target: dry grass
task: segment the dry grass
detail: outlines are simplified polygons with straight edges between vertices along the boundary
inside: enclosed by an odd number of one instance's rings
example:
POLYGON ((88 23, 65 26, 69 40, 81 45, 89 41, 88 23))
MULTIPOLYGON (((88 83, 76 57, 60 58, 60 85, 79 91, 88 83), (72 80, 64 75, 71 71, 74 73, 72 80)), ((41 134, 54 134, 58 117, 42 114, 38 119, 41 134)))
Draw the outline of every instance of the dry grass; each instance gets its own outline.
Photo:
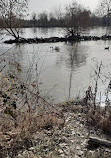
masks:
POLYGON ((52 128, 55 126, 61 127, 63 126, 65 122, 63 113, 58 109, 54 108, 53 106, 48 103, 41 97, 39 95, 35 89, 31 87, 31 84, 27 86, 23 83, 19 82, 19 81, 16 76, 10 74, 6 76, 4 76, 0 75, 0 156, 3 158, 7 157, 5 156, 11 157, 15 157, 19 151, 22 151, 29 148, 34 145, 33 144, 33 134, 35 134, 37 130, 52 128))
POLYGON ((30 116, 29 113, 22 113, 18 115, 15 121, 15 122, 9 117, 4 115, 4 118, 2 119, 0 119, 0 141, 1 145, 0 150, 3 158, 4 156, 5 158, 6 154, 14 153, 10 156, 14 156, 13 157, 21 150, 27 149, 32 146, 33 146, 32 139, 33 141, 33 134, 35 134, 37 130, 52 128, 53 126, 57 126, 62 127, 64 124, 64 120, 60 118, 55 114, 53 113, 45 114, 40 116, 36 116, 36 113, 30 113, 30 116), (4 120, 3 122, 1 121, 4 120))
POLYGON ((84 107, 83 112, 85 112, 86 120, 88 126, 92 126, 96 128, 94 129, 99 129, 106 133, 107 134, 111 134, 111 107, 108 105, 107 105, 103 107, 99 104, 98 105, 96 104, 94 99, 95 93, 92 92, 92 87, 89 86, 87 92, 86 90, 86 94, 83 100, 82 104, 84 107))
POLYGON ((111 134, 111 107, 105 106, 106 107, 97 106, 95 110, 93 106, 90 106, 87 112, 86 117, 87 123, 89 126, 93 126, 97 129, 99 129, 103 131, 103 132, 107 134, 111 134))

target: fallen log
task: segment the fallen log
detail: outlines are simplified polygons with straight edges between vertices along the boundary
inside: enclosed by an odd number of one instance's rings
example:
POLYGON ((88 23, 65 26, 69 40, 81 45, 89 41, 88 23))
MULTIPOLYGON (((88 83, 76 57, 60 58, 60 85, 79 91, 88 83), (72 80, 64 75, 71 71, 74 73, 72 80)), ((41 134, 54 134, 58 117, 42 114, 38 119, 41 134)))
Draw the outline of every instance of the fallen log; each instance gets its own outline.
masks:
POLYGON ((111 148, 111 141, 101 139, 93 137, 90 137, 88 141, 88 148, 91 149, 95 149, 101 146, 109 148, 111 148))

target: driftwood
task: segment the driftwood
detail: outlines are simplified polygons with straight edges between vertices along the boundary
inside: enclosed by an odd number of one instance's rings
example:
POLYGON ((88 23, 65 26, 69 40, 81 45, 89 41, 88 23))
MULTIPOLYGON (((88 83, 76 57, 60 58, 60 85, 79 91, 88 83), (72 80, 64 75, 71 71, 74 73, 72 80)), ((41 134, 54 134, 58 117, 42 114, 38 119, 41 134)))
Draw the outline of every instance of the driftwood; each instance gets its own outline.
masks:
POLYGON ((101 139, 93 137, 90 137, 88 141, 88 148, 93 149, 95 149, 101 146, 108 147, 106 148, 111 148, 111 141, 101 139))

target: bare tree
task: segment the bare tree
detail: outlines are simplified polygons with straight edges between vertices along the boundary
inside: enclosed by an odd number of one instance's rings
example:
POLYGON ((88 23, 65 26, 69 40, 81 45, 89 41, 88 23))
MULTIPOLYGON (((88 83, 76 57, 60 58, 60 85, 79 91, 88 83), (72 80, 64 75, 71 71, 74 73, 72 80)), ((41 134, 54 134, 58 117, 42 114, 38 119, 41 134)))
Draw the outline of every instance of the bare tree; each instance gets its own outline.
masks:
POLYGON ((35 27, 36 21, 36 14, 35 11, 32 15, 32 18, 34 27, 35 27))
POLYGON ((24 17, 26 14, 28 3, 27 5, 27 0, 0 0, 0 11, 1 17, 3 22, 2 27, 5 28, 6 31, 16 39, 18 40, 20 37, 20 31, 22 26, 22 22, 24 17))
POLYGON ((42 26, 47 27, 48 21, 48 16, 47 12, 42 12, 44 13, 40 13, 38 16, 38 21, 41 27, 42 26))
POLYGON ((55 18, 56 19, 57 19, 61 27, 64 27, 65 21, 64 22, 65 16, 65 12, 63 12, 63 10, 61 6, 57 7, 58 8, 54 7, 53 10, 53 15, 55 18))
POLYGON ((77 35, 77 36, 80 35, 81 29, 90 25, 90 12, 85 9, 75 1, 73 1, 72 4, 68 5, 66 8, 65 23, 65 28, 68 35, 72 36, 77 35))
POLYGON ((107 20, 106 24, 109 28, 110 23, 111 11, 111 0, 100 0, 100 2, 98 6, 97 12, 98 16, 103 17, 105 17, 107 20))
POLYGON ((59 25, 59 21, 56 17, 53 11, 52 10, 49 14, 49 25, 52 26, 58 26, 59 25))

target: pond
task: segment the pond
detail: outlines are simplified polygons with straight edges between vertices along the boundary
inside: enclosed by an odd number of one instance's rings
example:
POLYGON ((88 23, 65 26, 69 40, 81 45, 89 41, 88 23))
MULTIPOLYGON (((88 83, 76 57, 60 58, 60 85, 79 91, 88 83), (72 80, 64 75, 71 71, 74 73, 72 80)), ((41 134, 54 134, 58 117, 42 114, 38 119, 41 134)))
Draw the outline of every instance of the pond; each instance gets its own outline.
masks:
MULTIPOLYGON (((3 30, 1 30, 0 41, 0 59, 5 58, 8 62, 13 60, 21 64, 22 71, 19 75, 23 81, 30 80, 30 82, 36 81, 35 80, 38 75, 39 83, 39 87, 41 95, 45 97, 49 101, 56 103, 62 102, 68 100, 74 99, 78 97, 82 98, 85 94, 86 89, 87 90, 88 86, 92 86, 94 92, 95 83, 97 75, 96 72, 98 70, 97 65, 98 67, 102 61, 101 72, 98 81, 98 98, 104 105, 105 97, 105 93, 111 78, 111 41, 84 41, 72 43, 67 43, 63 42, 55 43, 31 44, 23 44, 19 45, 11 44, 13 45, 4 44, 3 41, 12 38, 3 30), (109 50, 106 50, 105 47, 109 47, 109 50), (37 65, 37 71, 35 69, 37 65)), ((64 30, 61 28, 27 28, 23 29, 21 35, 24 37, 46 37, 57 36, 61 37, 65 35, 64 30)), ((91 28, 88 30, 84 30, 82 34, 89 35, 103 36, 106 32, 106 28, 91 28)), ((12 67, 8 66, 4 71, 11 71, 12 67)), ((3 64, 0 65, 3 67, 3 64)), ((110 98, 110 92, 109 95, 110 98)))

